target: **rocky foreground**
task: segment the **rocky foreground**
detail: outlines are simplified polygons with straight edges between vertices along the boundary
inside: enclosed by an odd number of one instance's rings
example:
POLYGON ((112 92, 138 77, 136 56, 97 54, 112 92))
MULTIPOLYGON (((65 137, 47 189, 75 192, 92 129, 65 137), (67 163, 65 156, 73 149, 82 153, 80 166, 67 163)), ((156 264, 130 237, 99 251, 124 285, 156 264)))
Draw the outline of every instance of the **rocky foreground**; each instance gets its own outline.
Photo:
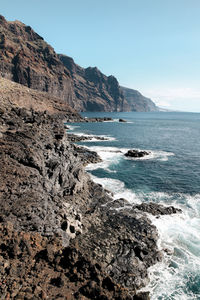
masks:
POLYGON ((0 232, 0 299, 149 299, 148 293, 138 293, 139 289, 148 283, 148 267, 160 261, 162 256, 157 247, 158 234, 156 229, 147 217, 146 212, 151 213, 155 210, 157 215, 177 212, 172 209, 151 205, 131 207, 125 199, 113 200, 108 192, 99 185, 91 181, 83 166, 90 162, 94 162, 100 159, 97 155, 72 144, 68 137, 62 120, 75 121, 80 120, 78 116, 72 109, 65 107, 61 110, 53 104, 55 99, 42 93, 38 94, 32 90, 1 79, 0 86, 0 232))

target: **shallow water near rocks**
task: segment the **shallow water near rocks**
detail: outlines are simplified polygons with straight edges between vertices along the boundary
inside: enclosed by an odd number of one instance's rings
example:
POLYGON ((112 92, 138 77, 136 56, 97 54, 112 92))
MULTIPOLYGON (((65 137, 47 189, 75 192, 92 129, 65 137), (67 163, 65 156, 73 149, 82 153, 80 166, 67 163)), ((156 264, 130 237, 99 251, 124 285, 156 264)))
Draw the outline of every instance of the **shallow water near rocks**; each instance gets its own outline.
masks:
POLYGON ((163 250, 164 256, 163 262, 152 267, 149 271, 151 280, 145 290, 151 290, 151 299, 158 300, 164 299, 179 300, 200 299, 200 180, 200 114, 194 113, 166 113, 162 112, 150 113, 143 113, 131 112, 129 113, 82 113, 87 117, 112 117, 115 121, 100 123, 82 123, 71 126, 71 132, 80 134, 107 136, 109 140, 103 141, 87 141, 81 144, 97 152, 103 160, 101 163, 87 166, 87 170, 95 181, 101 184, 114 193, 114 198, 124 197, 132 203, 138 203, 151 201, 162 204, 173 205, 182 209, 184 213, 157 218, 150 216, 153 223, 157 226, 159 234, 159 248, 163 250), (137 159, 128 158, 123 155, 130 149, 150 151, 150 155, 137 159), (128 123, 118 123, 119 118, 126 119, 128 123))

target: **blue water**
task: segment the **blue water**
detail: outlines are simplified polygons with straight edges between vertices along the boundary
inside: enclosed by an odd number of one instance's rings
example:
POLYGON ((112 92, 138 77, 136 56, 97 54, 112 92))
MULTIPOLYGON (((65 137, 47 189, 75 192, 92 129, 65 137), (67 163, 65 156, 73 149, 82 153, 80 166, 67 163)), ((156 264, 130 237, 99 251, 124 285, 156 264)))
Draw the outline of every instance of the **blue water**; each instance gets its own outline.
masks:
POLYGON ((184 213, 172 216, 165 216, 158 218, 150 217, 153 223, 157 226, 159 234, 159 248, 169 250, 164 256, 163 262, 151 268, 149 272, 151 280, 147 289, 151 291, 151 299, 200 299, 200 191, 200 114, 190 113, 140 113, 132 112, 130 113, 83 113, 87 117, 99 117, 108 116, 114 118, 114 122, 74 124, 73 132, 79 134, 100 135, 107 136, 111 140, 86 142, 82 144, 98 152, 104 162, 94 165, 89 165, 87 168, 94 180, 112 191, 115 198, 124 197, 132 203, 137 203, 153 201, 164 204, 171 204, 182 209, 184 213), (124 155, 128 149, 150 150, 151 154, 144 159, 128 159, 124 155), (128 123, 118 123, 119 118, 127 119, 128 123))

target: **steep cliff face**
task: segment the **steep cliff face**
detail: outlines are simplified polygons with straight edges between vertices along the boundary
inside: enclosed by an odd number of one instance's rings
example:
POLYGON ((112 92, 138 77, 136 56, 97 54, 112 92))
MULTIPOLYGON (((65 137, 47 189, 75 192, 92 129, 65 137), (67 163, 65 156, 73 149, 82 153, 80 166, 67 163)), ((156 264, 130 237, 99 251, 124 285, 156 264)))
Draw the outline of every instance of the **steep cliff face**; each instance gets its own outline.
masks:
POLYGON ((3 16, 0 16, 0 75, 3 77, 24 85, 30 88, 38 90, 59 98, 65 100, 70 106, 79 111, 152 111, 156 110, 154 103, 149 99, 142 96, 138 91, 120 87, 117 79, 113 76, 106 76, 96 68, 89 67, 85 69, 75 64, 72 58, 64 55, 57 55, 52 47, 45 42, 41 36, 34 32, 32 28, 18 21, 11 22, 7 22, 3 16))
POLYGON ((89 67, 85 69, 76 64, 72 58, 65 55, 60 54, 59 58, 70 72, 73 80, 74 88, 76 96, 76 101, 73 107, 80 111, 140 111, 142 112, 157 111, 158 109, 152 100, 144 96, 136 90, 131 89, 120 86, 117 80, 114 76, 108 76, 108 77, 95 67, 89 67))
POLYGON ((127 104, 122 92, 120 89, 119 84, 117 80, 114 76, 107 76, 102 73, 95 67, 89 67, 85 69, 76 64, 75 63, 72 58, 65 55, 59 55, 59 58, 70 72, 73 79, 74 88, 76 97, 76 100, 73 107, 80 111, 123 111, 127 108, 127 104))
POLYGON ((156 111, 160 110, 158 108, 152 100, 148 98, 143 96, 141 93, 136 90, 124 87, 121 86, 120 88, 128 104, 130 112, 131 111, 136 111, 145 112, 156 111))
POLYGON ((31 88, 46 92, 52 95, 66 100, 69 104, 73 102, 73 96, 72 81, 69 72, 63 65, 59 59, 53 48, 46 43, 43 38, 33 31, 31 27, 24 24, 18 21, 12 22, 7 22, 3 16, 0 16, 0 52, 1 56, 0 63, 0 74, 1 76, 19 83, 31 88))

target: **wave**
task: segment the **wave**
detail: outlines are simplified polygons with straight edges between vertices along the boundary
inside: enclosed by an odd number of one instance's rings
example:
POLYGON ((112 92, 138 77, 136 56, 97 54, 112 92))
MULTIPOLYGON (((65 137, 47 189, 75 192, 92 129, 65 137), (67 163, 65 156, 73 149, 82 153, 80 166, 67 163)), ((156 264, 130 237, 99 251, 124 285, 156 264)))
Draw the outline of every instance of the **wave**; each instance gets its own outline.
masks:
POLYGON ((174 153, 170 152, 167 152, 159 150, 152 150, 134 149, 140 151, 144 151, 149 152, 149 155, 143 156, 145 157, 138 158, 126 157, 126 159, 131 160, 152 160, 167 161, 169 156, 174 156, 174 153))
POLYGON ((117 179, 105 178, 100 178, 90 174, 91 177, 93 181, 97 183, 102 185, 105 189, 109 190, 112 194, 112 198, 115 200, 120 198, 124 198, 125 199, 131 204, 140 204, 141 202, 139 198, 136 193, 135 193, 131 190, 125 187, 125 184, 121 181, 117 179))
MULTIPOLYGON (((182 300, 200 299, 200 238, 199 234, 200 230, 200 195, 192 196, 188 194, 178 193, 150 192, 149 193, 141 192, 135 193, 133 190, 126 188, 124 183, 118 179, 104 178, 99 178, 91 175, 93 180, 101 185, 105 188, 113 193, 113 199, 124 198, 133 204, 151 201, 165 205, 172 205, 182 209, 183 213, 179 214, 156 217, 149 214, 148 215, 152 222, 157 228, 159 235, 158 247, 164 255, 164 260, 149 269, 150 283, 143 291, 150 291, 151 300, 163 299, 182 300)), ((98 152, 101 157, 104 161, 97 167, 108 168, 109 164, 113 163, 113 156, 114 154, 116 164, 122 158, 127 149, 119 149, 115 147, 99 147, 95 146, 91 149, 98 152)), ((158 151, 153 158, 161 159, 166 156, 166 152, 158 151)))
POLYGON ((92 139, 88 140, 84 140, 84 142, 92 142, 96 141, 94 142, 110 141, 115 141, 116 139, 116 138, 106 135, 99 135, 87 134, 80 132, 76 132, 72 134, 82 137, 80 136, 84 136, 92 139), (101 139, 102 137, 102 141, 101 139))
MULTIPOLYGON (((144 157, 140 158, 127 158, 124 154, 130 149, 126 148, 109 147, 103 146, 94 146, 88 147, 84 146, 88 149, 97 152, 100 157, 101 157, 102 161, 101 163, 93 164, 89 164, 86 168, 86 170, 94 170, 100 168, 107 170, 109 172, 115 172, 117 171, 110 170, 109 167, 114 164, 118 164, 121 159, 134 160, 138 161, 143 160, 152 160, 167 161, 169 157, 174 155, 173 153, 169 152, 162 151, 158 151, 144 150, 150 152, 150 154, 144 157)), ((136 149, 139 150, 141 149, 136 149)))
MULTIPOLYGON (((159 241, 158 246, 164 253, 164 260, 160 263, 150 268, 149 272, 150 278, 150 283, 144 290, 151 290, 151 300, 162 299, 170 299, 183 300, 200 299, 200 238, 199 234, 200 230, 200 195, 191 196, 186 194, 170 195, 165 194, 164 197, 168 197, 174 205, 181 207, 183 213, 169 216, 161 216, 157 218, 150 216, 151 220, 158 230, 159 236, 159 241), (188 206, 179 203, 180 197, 188 206)), ((155 199, 161 196, 155 193, 155 199)))
POLYGON ((76 125, 68 125, 68 123, 66 123, 67 129, 68 127, 67 131, 73 131, 77 128, 80 128, 80 126, 76 125))

